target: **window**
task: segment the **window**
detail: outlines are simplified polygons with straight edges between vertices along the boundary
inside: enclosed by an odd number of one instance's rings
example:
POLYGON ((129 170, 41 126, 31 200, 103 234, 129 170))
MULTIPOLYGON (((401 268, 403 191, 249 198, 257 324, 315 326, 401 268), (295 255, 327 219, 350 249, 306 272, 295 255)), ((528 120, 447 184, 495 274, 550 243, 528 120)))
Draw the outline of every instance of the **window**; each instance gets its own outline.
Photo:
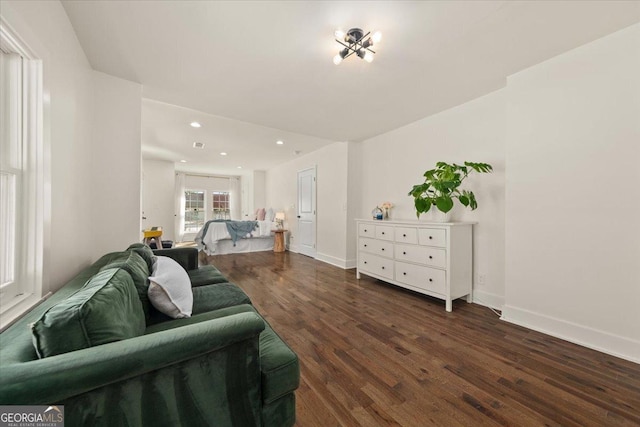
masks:
POLYGON ((42 296, 43 269, 44 185, 45 158, 43 136, 42 63, 20 38, 2 21, 0 25, 0 111, 0 329, 4 328, 39 301, 42 296))
POLYGON ((205 192, 204 190, 185 190, 185 221, 184 232, 189 233, 198 232, 205 222, 205 204, 204 200, 205 192))
POLYGON ((230 213, 229 192, 221 192, 213 191, 212 194, 212 213, 213 211, 212 219, 230 219, 230 213))

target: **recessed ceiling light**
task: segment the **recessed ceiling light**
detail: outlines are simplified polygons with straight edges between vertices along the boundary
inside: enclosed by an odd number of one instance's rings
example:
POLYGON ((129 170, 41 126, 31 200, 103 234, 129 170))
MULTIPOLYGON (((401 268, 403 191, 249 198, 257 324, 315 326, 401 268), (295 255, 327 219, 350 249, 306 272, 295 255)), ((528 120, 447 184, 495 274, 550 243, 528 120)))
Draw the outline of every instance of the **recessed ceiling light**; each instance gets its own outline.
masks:
POLYGON ((186 160, 180 160, 181 163, 185 163, 188 161, 186 160))
POLYGON ((284 141, 280 140, 276 141, 276 144, 279 145, 283 145, 284 143, 284 141))
POLYGON ((242 169, 242 166, 237 166, 238 169, 242 169))
POLYGON ((200 128, 201 126, 202 125, 198 122, 194 122, 196 121, 190 123, 190 126, 196 128, 200 128))
POLYGON ((194 142, 193 144, 193 148, 203 149, 205 145, 204 143, 198 142, 194 142))
POLYGON ((225 152, 220 152, 221 157, 222 156, 226 156, 228 154, 225 152))

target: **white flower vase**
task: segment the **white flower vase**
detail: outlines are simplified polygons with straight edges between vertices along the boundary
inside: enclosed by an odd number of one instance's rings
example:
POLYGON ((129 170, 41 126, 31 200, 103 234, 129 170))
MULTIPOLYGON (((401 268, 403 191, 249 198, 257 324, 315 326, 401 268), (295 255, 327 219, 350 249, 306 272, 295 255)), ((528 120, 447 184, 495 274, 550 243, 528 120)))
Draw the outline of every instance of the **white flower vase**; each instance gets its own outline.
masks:
POLYGON ((390 209, 388 208, 382 208, 383 212, 383 219, 385 220, 389 220, 390 218, 390 209))

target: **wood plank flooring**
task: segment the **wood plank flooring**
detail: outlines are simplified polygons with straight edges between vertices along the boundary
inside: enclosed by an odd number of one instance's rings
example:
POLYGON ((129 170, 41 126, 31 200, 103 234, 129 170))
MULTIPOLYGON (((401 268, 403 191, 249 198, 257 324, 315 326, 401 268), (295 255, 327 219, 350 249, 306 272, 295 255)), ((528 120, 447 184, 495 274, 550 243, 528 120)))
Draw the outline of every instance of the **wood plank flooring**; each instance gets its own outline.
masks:
POLYGON ((202 263, 212 263, 248 294, 259 311, 298 354, 301 366, 301 384, 296 394, 298 426, 522 426, 640 426, 640 365, 610 356, 502 321, 487 308, 457 300, 452 313, 446 313, 443 301, 419 295, 364 276, 359 282, 355 277, 355 270, 345 270, 293 253, 260 252, 200 258, 202 263))

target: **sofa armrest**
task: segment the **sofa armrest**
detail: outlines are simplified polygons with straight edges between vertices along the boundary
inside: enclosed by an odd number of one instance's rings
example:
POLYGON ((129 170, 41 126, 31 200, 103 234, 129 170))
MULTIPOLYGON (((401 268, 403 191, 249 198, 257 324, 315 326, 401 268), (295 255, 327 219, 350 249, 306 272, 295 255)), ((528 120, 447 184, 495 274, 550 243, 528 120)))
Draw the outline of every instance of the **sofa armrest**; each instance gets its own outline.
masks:
POLYGON ((186 271, 198 269, 198 249, 191 247, 185 247, 183 248, 179 248, 163 249, 153 250, 154 254, 158 256, 164 256, 169 257, 173 259, 181 265, 186 271))
POLYGON ((202 322, 164 331, 33 361, 3 366, 0 378, 0 404, 52 404, 118 382, 155 371, 217 351, 224 351, 225 347, 247 340, 255 340, 257 353, 257 341, 265 326, 264 322, 257 313, 247 312, 202 322))

